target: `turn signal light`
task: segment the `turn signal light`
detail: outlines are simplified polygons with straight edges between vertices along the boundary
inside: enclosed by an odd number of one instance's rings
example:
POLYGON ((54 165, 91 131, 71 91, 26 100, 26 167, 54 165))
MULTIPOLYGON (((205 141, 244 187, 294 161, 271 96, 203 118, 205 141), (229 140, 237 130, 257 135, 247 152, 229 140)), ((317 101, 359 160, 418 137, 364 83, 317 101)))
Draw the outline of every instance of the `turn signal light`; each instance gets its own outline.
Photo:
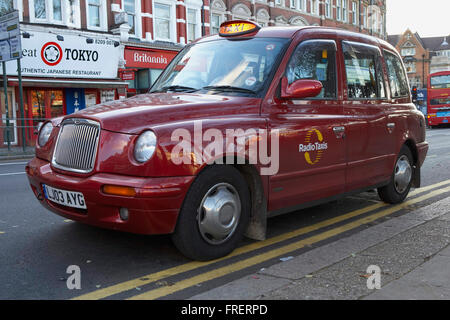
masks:
POLYGON ((438 116, 435 114, 428 114, 427 117, 429 118, 438 116))
POLYGON ((121 196, 125 196, 132 197, 136 196, 136 192, 135 188, 129 187, 110 185, 105 185, 102 187, 102 191, 106 194, 121 196))

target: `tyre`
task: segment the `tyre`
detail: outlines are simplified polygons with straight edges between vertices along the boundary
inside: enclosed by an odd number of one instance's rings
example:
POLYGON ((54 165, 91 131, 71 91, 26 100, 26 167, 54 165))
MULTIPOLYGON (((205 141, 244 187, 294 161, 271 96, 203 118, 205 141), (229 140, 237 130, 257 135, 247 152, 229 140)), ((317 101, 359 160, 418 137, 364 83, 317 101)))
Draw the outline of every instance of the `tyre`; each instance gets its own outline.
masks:
POLYGON ((176 228, 172 236, 172 241, 179 251, 189 258, 202 261, 210 260, 225 256, 235 249, 242 238, 249 221, 251 209, 251 199, 248 185, 238 170, 232 166, 222 165, 216 165, 208 167, 200 173, 191 186, 187 194, 179 214, 176 228))
POLYGON ((379 196, 384 202, 392 204, 396 204, 401 202, 405 199, 409 192, 412 184, 413 170, 413 157, 411 152, 409 148, 404 145, 401 149, 396 162, 393 173, 390 180, 389 184, 383 187, 378 188, 378 192, 379 196))

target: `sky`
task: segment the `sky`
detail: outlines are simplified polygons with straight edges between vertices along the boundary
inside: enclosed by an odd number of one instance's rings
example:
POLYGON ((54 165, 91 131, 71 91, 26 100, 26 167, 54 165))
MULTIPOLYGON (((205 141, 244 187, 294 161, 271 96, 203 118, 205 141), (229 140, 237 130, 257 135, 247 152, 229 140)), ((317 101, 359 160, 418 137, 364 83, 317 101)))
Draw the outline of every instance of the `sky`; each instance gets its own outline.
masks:
POLYGON ((449 35, 450 33, 450 0, 386 0, 387 11, 386 18, 387 33, 390 35, 404 33, 408 27, 413 32, 418 32, 421 37, 427 37, 449 35))

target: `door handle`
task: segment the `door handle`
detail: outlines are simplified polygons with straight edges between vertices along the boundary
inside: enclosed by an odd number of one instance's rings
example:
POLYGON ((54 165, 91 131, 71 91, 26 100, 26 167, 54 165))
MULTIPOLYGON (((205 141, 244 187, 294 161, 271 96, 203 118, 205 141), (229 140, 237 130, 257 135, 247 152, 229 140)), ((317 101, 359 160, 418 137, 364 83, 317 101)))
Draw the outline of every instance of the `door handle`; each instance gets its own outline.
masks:
POLYGON ((392 132, 395 128, 395 123, 387 123, 387 125, 386 125, 389 132, 389 133, 393 133, 392 132))
POLYGON ((333 131, 335 134, 337 138, 342 138, 344 137, 345 127, 343 126, 339 126, 337 127, 333 127, 333 131))

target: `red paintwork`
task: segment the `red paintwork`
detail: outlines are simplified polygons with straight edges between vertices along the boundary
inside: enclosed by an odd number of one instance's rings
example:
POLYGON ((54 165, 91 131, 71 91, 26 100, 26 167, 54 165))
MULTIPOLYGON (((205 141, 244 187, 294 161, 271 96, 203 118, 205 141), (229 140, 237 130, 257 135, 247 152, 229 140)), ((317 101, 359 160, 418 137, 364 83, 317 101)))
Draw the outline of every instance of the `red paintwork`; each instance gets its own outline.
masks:
MULTIPOLYGON (((386 42, 368 36, 330 28, 271 27, 261 29, 254 37, 284 37, 292 40, 263 98, 249 98, 188 93, 163 93, 139 95, 125 100, 115 101, 96 106, 66 117, 82 117, 99 121, 102 127, 97 158, 94 170, 88 174, 79 174, 57 170, 49 164, 62 118, 52 120, 55 128, 46 147, 36 147, 36 157, 26 167, 32 189, 42 193, 42 183, 58 188, 82 192, 85 196, 88 209, 81 214, 71 209, 65 209, 42 200, 42 204, 56 213, 68 218, 103 227, 139 233, 171 233, 175 227, 178 213, 190 184, 207 164, 174 165, 170 159, 171 151, 177 142, 171 141, 171 134, 175 129, 184 128, 192 132, 195 120, 202 120, 203 129, 216 128, 223 131, 234 128, 280 130, 280 166, 277 174, 260 177, 264 195, 267 202, 268 214, 304 203, 387 182, 392 173, 396 157, 402 145, 407 142, 415 146, 416 166, 422 166, 429 145, 425 141, 424 115, 417 111, 409 98, 393 99, 374 100, 348 101, 345 83, 345 68, 339 40, 343 39, 370 44, 395 52, 394 48, 386 42), (337 100, 304 99, 300 100, 279 98, 280 85, 288 61, 294 49, 303 39, 335 39, 337 46, 337 61, 338 77, 337 100), (158 136, 158 145, 155 155, 145 164, 137 163, 133 157, 134 143, 140 133, 150 127, 158 136), (299 144, 304 142, 307 135, 319 135, 319 131, 327 147, 319 161, 313 164, 306 163, 304 154, 299 152, 299 144), (137 198, 111 196, 101 193, 101 187, 106 184, 138 187, 137 198), (119 220, 118 207, 130 207, 130 219, 126 221, 119 220), (333 127, 345 127, 345 132, 340 137, 333 132, 333 127), (395 122, 395 129, 389 134, 385 124, 395 122)), ((388 89, 388 77, 384 67, 384 82, 388 89)), ((209 41, 220 36, 212 36, 197 41, 209 41)), ((311 161, 318 160, 313 154, 311 161)), ((258 173, 261 168, 255 164, 258 173)))
MULTIPOLYGON (((450 96, 450 88, 435 89, 431 89, 431 78, 435 76, 449 75, 450 71, 443 71, 441 72, 437 72, 429 75, 427 81, 428 81, 427 90, 427 113, 428 115, 432 114, 436 114, 439 110, 439 108, 444 108, 449 109, 444 111, 450 111, 450 105, 431 105, 430 101, 433 99, 445 98, 450 96)), ((427 116, 429 126, 435 126, 444 123, 450 123, 450 116, 445 117, 427 116), (445 119, 448 122, 444 122, 445 119)))

